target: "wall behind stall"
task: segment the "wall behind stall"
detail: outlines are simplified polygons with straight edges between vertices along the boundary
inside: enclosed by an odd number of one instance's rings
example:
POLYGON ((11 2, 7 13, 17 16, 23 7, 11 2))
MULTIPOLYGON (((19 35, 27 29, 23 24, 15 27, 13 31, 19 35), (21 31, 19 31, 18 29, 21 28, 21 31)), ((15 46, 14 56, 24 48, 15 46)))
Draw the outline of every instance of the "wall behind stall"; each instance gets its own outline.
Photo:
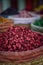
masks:
POLYGON ((10 0, 2 0, 2 9, 3 11, 10 7, 11 5, 10 4, 10 0))
POLYGON ((19 11, 23 9, 25 9, 25 0, 11 0, 11 7, 12 7, 18 10, 19 11))
POLYGON ((2 0, 0 0, 0 14, 2 11, 2 0))
POLYGON ((26 6, 25 0, 18 0, 18 10, 26 9, 25 8, 25 4, 26 6))

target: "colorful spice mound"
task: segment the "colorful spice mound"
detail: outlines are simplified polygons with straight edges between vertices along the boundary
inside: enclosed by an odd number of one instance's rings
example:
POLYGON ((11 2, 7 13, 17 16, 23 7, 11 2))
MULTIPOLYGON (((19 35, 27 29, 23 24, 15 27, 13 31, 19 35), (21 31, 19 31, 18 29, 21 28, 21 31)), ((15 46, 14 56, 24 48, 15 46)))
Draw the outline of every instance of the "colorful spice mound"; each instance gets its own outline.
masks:
POLYGON ((0 35, 0 51, 18 51, 16 52, 20 51, 23 51, 32 50, 39 47, 43 45, 43 35, 41 35, 37 33, 31 31, 31 29, 30 31, 28 27, 18 26, 17 27, 13 27, 9 28, 10 29, 5 32, 1 34, 0 35))

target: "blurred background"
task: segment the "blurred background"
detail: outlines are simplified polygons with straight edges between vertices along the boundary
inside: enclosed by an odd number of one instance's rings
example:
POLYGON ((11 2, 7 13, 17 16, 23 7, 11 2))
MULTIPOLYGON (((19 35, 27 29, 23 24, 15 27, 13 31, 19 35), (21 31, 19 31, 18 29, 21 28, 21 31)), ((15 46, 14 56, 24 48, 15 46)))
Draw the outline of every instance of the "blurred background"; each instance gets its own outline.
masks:
POLYGON ((0 13, 10 7, 12 7, 18 10, 26 9, 29 10, 33 10, 37 8, 40 10, 41 9, 43 9, 43 0, 0 0, 0 13))

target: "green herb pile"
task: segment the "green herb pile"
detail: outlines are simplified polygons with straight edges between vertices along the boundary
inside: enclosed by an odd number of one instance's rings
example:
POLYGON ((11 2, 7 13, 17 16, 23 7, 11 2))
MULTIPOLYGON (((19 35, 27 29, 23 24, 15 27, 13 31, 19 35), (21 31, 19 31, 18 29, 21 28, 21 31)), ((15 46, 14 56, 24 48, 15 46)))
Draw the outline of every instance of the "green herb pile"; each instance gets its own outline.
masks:
POLYGON ((41 20, 36 20, 34 23, 34 25, 43 27, 43 19, 39 19, 41 20))

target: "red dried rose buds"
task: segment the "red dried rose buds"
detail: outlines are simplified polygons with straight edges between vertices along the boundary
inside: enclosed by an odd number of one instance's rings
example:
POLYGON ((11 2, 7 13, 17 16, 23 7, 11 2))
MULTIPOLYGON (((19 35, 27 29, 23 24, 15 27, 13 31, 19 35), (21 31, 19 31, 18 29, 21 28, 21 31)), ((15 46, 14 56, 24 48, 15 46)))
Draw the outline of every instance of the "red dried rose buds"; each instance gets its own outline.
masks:
POLYGON ((43 35, 41 35, 37 33, 31 31, 31 29, 30 31, 28 27, 18 26, 14 27, 9 28, 6 32, 5 32, 1 34, 0 35, 0 51, 23 51, 32 50, 39 47, 43 45, 43 35))

